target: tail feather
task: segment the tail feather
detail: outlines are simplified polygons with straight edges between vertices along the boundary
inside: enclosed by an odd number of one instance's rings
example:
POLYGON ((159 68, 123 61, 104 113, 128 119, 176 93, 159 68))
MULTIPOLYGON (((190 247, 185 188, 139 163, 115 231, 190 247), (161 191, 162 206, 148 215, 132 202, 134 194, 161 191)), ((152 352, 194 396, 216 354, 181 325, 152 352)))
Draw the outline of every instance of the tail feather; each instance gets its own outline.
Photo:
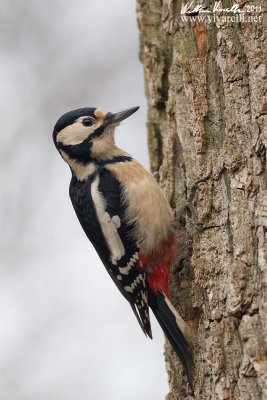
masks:
POLYGON ((146 336, 148 335, 152 340, 152 332, 149 317, 149 311, 148 306, 146 307, 140 307, 139 304, 131 304, 132 309, 134 313, 141 328, 146 336))
POLYGON ((192 335, 189 329, 186 324, 177 312, 173 306, 168 298, 163 294, 163 293, 159 293, 150 297, 150 306, 153 311, 155 316, 169 341, 177 355, 180 359, 184 367, 191 388, 193 388, 193 371, 194 367, 193 358, 193 354, 192 349, 194 340, 192 335))

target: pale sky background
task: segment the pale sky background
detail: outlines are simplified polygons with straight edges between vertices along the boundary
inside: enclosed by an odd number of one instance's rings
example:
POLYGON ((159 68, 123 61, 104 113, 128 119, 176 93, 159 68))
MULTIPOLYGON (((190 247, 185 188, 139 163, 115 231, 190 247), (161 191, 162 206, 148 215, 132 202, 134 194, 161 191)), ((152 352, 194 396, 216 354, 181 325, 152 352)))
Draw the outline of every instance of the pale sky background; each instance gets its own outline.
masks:
POLYGON ((69 170, 56 151, 52 141, 53 126, 61 113, 83 106, 96 106, 113 112, 138 105, 142 108, 121 125, 117 135, 117 143, 148 167, 146 136, 146 100, 144 96, 143 70, 138 58, 138 35, 134 0, 75 1, 51 0, 0 0, 1 92, 0 178, 1 232, 0 298, 0 399, 8 400, 162 400, 168 390, 163 355, 163 336, 156 322, 153 323, 154 341, 145 338, 128 304, 112 282, 78 223, 68 196, 69 170))

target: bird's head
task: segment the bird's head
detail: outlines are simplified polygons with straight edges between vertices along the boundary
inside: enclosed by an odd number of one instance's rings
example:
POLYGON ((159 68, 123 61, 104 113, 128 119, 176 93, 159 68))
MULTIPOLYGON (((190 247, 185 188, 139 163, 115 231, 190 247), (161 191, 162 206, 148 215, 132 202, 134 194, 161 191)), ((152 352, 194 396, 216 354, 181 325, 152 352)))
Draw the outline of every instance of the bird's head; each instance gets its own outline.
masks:
POLYGON ((137 111, 140 107, 134 107, 121 112, 113 113, 104 111, 98 108, 80 108, 66 113, 61 116, 54 127, 53 136, 54 142, 56 147, 66 161, 71 160, 81 164, 85 164, 94 160, 101 160, 112 156, 112 150, 115 146, 114 139, 114 129, 122 121, 137 111))

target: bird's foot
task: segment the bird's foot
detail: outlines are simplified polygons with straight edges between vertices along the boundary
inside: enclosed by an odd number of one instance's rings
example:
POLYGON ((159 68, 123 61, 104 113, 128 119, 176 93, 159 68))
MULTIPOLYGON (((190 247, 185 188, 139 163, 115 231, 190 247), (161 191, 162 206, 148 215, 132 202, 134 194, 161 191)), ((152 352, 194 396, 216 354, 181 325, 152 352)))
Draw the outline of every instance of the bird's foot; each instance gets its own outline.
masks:
POLYGON ((188 197, 185 203, 181 209, 176 213, 175 218, 176 221, 180 221, 181 219, 184 215, 186 213, 191 221, 192 224, 197 231, 202 232, 206 229, 203 225, 198 222, 198 220, 197 213, 194 206, 193 205, 194 198, 198 188, 200 184, 205 183, 208 179, 208 175, 207 177, 199 178, 194 182, 190 188, 188 197))
POLYGON ((159 181, 160 177, 160 175, 159 171, 156 171, 152 173, 153 177, 157 180, 155 181, 159 181))

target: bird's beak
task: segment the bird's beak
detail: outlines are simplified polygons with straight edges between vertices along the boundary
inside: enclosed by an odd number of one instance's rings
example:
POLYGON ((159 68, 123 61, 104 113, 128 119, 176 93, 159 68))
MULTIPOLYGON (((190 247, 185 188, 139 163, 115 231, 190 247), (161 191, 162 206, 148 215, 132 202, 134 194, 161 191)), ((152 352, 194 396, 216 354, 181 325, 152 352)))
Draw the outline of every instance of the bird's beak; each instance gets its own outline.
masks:
POLYGON ((109 118, 109 123, 113 124, 114 123, 118 123, 122 121, 130 116, 134 113, 139 109, 139 106, 137 106, 126 110, 115 113, 110 113, 107 115, 109 118))

